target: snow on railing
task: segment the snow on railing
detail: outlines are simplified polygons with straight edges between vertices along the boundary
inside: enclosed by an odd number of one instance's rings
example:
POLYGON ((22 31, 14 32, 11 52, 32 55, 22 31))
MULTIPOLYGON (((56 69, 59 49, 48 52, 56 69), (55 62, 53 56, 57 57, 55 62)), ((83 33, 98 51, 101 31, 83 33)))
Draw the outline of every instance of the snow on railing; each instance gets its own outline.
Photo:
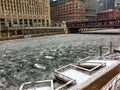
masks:
POLYGON ((116 44, 118 45, 114 44, 114 46, 112 42, 111 41, 109 46, 107 46, 101 45, 100 48, 100 56, 102 56, 104 57, 114 53, 114 49, 117 47, 120 47, 120 45, 116 44), (108 51, 104 54, 103 53, 103 52, 103 48, 105 50, 110 50, 108 51), (102 55, 102 54, 103 54, 104 55, 102 55))
POLYGON ((82 59, 81 59, 76 63, 78 64, 82 64, 80 63, 86 62, 86 60, 90 59, 90 56, 87 57, 82 59))
POLYGON ((63 67, 56 70, 54 71, 57 72, 63 72, 68 69, 73 69, 77 70, 78 69, 82 70, 89 71, 88 69, 84 68, 71 64, 67 65, 63 67))
POLYGON ((115 50, 116 51, 118 52, 120 47, 120 45, 114 45, 116 44, 113 45, 111 41, 110 44, 110 45, 106 47, 107 46, 102 45, 101 47, 103 47, 100 49, 101 57, 106 59, 115 60, 120 60, 120 53, 119 56, 114 55, 116 54, 115 50), (104 54, 102 56, 103 48, 105 50, 105 49, 110 50, 108 51, 104 54))
POLYGON ((55 70, 55 71, 62 72, 70 68, 71 68, 71 64, 67 64, 69 65, 64 66, 61 68, 55 70))
MULTIPOLYGON (((54 90, 53 85, 53 80, 43 80, 45 81, 40 81, 32 82, 28 82, 24 83, 20 86, 19 90, 28 90, 24 88, 27 86, 33 86, 34 89, 35 87, 34 86, 40 87, 49 86, 50 86, 50 90, 54 90)), ((36 90, 36 89, 35 88, 35 90, 36 90)))
MULTIPOLYGON (((81 67, 71 64, 65 66, 56 70, 55 71, 55 76, 61 78, 66 81, 67 81, 67 83, 61 86, 54 90, 61 90, 67 86, 67 85, 71 83, 72 84, 76 84, 76 80, 74 80, 71 78, 61 73, 61 72, 65 72, 64 71, 71 68, 77 70, 78 71, 79 70, 86 71, 86 73, 91 74, 91 72, 92 72, 97 68, 101 66, 104 66, 106 64, 104 63, 97 63, 98 65, 92 69, 91 70, 81 67)), ((93 63, 95 63, 94 61, 93 63)))
POLYGON ((112 54, 111 54, 107 56, 105 56, 105 59, 114 60, 120 60, 120 54, 118 53, 114 53, 112 54))
POLYGON ((68 82, 69 81, 73 80, 73 79, 65 75, 60 73, 61 72, 55 71, 55 75, 56 77, 60 77, 66 81, 68 82))
POLYGON ((85 62, 81 63, 78 63, 77 66, 78 67, 74 66, 75 67, 79 69, 84 70, 88 72, 88 74, 90 74, 94 73, 96 69, 101 68, 107 65, 105 64, 107 63, 95 62, 85 62), (88 69, 84 67, 82 67, 82 65, 85 66, 82 64, 86 64, 90 66, 94 66, 92 67, 94 68, 88 69))
POLYGON ((54 90, 64 90, 64 88, 68 85, 72 84, 72 85, 76 84, 76 80, 69 77, 61 73, 61 72, 65 72, 64 71, 70 68, 75 68, 71 66, 73 65, 70 64, 68 65, 67 65, 59 69, 55 70, 55 75, 56 79, 57 77, 61 78, 67 82, 66 84, 65 82, 65 84, 61 86, 54 90))
POLYGON ((106 73, 110 71, 111 69, 120 64, 120 63, 116 62, 115 64, 109 67, 106 67, 102 69, 96 73, 91 76, 95 78, 90 78, 81 84, 81 85, 77 87, 76 86, 77 90, 81 90, 85 87, 92 83, 100 77, 104 75, 106 70, 106 73))
POLYGON ((54 90, 65 90, 65 87, 70 84, 72 83, 76 83, 76 80, 72 80, 70 81, 65 84, 61 86, 54 90))

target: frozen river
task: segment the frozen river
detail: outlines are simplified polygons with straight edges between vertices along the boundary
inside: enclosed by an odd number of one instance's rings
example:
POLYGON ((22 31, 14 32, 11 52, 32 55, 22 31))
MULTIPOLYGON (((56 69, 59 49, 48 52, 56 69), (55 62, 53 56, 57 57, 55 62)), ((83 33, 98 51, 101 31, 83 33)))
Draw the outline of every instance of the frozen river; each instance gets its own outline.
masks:
POLYGON ((84 58, 88 56, 99 55, 99 46, 102 45, 109 45, 109 42, 113 41, 113 44, 120 44, 120 36, 118 35, 103 35, 85 34, 70 34, 66 35, 62 35, 48 36, 42 37, 30 38, 14 40, 4 41, 0 41, 0 90, 16 90, 16 87, 20 85, 22 83, 28 81, 34 81, 39 80, 50 79, 54 78, 53 71, 58 68, 62 66, 66 65, 70 63, 73 63, 77 61, 81 58, 84 58))

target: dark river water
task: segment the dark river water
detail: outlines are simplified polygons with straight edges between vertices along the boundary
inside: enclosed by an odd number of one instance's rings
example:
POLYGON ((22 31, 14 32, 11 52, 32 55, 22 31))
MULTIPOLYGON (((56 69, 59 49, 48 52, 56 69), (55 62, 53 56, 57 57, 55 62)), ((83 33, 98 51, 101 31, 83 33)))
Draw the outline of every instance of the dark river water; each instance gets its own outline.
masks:
POLYGON ((22 83, 28 81, 35 81, 40 80, 53 79, 54 77, 54 73, 53 75, 54 70, 68 64, 77 62, 80 58, 84 58, 88 56, 89 56, 99 55, 99 46, 102 45, 109 45, 110 42, 113 42, 113 44, 119 44, 120 46, 120 36, 118 35, 107 35, 83 34, 65 34, 63 35, 48 36, 42 37, 30 38, 14 40, 4 41, 0 41, 0 90, 17 90, 17 89, 21 84, 22 83))

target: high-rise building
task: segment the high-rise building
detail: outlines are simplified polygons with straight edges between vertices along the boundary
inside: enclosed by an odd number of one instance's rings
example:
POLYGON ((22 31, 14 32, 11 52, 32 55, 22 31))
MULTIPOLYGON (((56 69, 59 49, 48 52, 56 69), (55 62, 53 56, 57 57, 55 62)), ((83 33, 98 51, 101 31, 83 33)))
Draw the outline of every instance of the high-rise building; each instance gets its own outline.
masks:
POLYGON ((1 26, 14 27, 18 26, 31 27, 42 26, 44 27, 49 26, 51 21, 50 20, 50 1, 48 0, 0 0, 0 20, 1 26))
POLYGON ((98 20, 113 20, 120 17, 120 3, 117 3, 117 5, 114 9, 114 10, 111 9, 109 10, 97 13, 97 16, 98 20))
POLYGON ((120 2, 120 0, 97 0, 97 12, 105 11, 109 9, 114 9, 117 5, 118 2, 120 2))
POLYGON ((97 12, 105 11, 106 10, 106 6, 104 5, 106 5, 105 0, 97 0, 97 12))
POLYGON ((51 25, 50 22, 51 24, 50 13, 50 1, 48 0, 0 0, 0 38, 3 37, 15 37, 13 36, 17 37, 19 36, 23 37, 25 35, 32 34, 30 35, 35 34, 33 35, 37 34, 39 34, 43 31, 40 30, 41 27, 46 27, 51 25), (40 29, 37 29, 38 28, 40 29))
POLYGON ((97 0, 86 0, 86 5, 85 3, 86 7, 86 11, 85 9, 86 13, 86 19, 92 20, 96 19, 97 16, 96 11, 97 0))
POLYGON ((118 2, 120 2, 120 0, 115 0, 114 6, 116 7, 118 2))
POLYGON ((54 0, 50 0, 50 3, 54 2, 52 1, 54 0))
POLYGON ((51 4, 51 20, 54 22, 60 22, 60 23, 64 21, 71 21, 84 20, 85 18, 85 0, 55 0, 57 1, 54 0, 51 4))

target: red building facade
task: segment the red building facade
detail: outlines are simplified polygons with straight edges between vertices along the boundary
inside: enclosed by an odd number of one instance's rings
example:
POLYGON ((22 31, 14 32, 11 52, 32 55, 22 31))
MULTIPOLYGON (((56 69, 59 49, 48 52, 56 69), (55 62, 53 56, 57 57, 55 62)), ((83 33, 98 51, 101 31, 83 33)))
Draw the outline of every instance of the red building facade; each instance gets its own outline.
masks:
POLYGON ((118 3, 116 8, 114 10, 112 9, 106 10, 108 11, 101 12, 97 14, 97 18, 100 20, 104 20, 108 19, 109 20, 113 19, 118 18, 120 17, 120 3, 118 3))
POLYGON ((64 21, 67 21, 65 22, 70 21, 75 21, 80 20, 78 21, 86 19, 85 18, 85 0, 59 0, 57 1, 52 4, 51 5, 51 20, 54 22, 60 22, 60 23, 64 21))

